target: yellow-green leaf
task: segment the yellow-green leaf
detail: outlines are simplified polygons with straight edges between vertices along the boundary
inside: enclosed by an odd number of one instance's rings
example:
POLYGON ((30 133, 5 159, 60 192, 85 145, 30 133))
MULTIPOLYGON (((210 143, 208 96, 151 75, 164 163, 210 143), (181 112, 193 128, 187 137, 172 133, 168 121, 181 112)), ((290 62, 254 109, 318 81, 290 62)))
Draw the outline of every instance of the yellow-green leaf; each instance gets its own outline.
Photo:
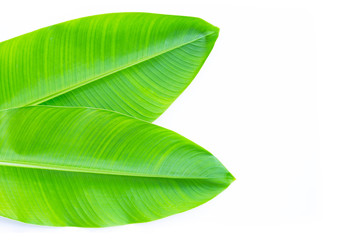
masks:
POLYGON ((33 105, 82 106, 112 110, 147 121, 152 121, 162 114, 190 83, 198 72, 209 54, 218 36, 218 28, 198 18, 144 13, 114 13, 88 17, 74 20, 48 27, 0 43, 0 109, 5 109, 33 105))
POLYGON ((114 112, 105 110, 71 107, 31 106, 0 111, 0 215, 28 223, 55 226, 103 227, 125 224, 151 221, 188 210, 208 201, 225 189, 234 179, 222 164, 209 152, 179 134, 161 127, 114 112))

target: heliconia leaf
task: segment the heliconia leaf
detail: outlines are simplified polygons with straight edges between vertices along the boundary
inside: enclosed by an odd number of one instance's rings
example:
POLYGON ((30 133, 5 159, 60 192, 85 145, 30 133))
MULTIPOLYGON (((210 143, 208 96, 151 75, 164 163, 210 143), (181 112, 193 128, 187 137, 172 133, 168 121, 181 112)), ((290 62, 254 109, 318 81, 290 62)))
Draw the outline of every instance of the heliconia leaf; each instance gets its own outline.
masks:
POLYGON ((213 47, 218 35, 218 28, 198 18, 144 13, 115 13, 88 17, 74 20, 41 29, 0 43, 0 109, 5 109, 33 105, 80 106, 112 110, 147 121, 153 121, 166 110, 169 106, 184 90, 188 86, 200 69, 213 47))
POLYGON ((56 226, 102 227, 150 221, 188 210, 208 201, 225 189, 235 179, 211 153, 177 133, 141 120, 106 110, 72 107, 38 106, 29 106, 0 111, 0 215, 27 223, 56 226))

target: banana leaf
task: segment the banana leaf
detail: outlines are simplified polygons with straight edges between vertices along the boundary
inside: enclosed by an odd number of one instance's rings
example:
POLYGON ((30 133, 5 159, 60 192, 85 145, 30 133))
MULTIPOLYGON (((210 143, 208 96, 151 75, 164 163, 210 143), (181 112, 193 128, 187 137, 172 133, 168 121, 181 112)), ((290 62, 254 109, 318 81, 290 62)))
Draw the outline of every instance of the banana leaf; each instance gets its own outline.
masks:
POLYGON ((206 202, 214 197, 230 185, 234 178, 212 154, 193 142, 174 132, 141 120, 107 110, 75 107, 42 106, 40 105, 0 111, 0 215, 9 218, 28 223, 55 226, 102 227, 151 221, 188 210, 206 202))
POLYGON ((219 29, 199 18, 143 13, 113 13, 82 18, 47 27, 0 43, 0 110, 19 107, 35 105, 78 106, 108 109, 151 122, 163 113, 191 82, 198 72, 211 51, 218 36, 219 29))

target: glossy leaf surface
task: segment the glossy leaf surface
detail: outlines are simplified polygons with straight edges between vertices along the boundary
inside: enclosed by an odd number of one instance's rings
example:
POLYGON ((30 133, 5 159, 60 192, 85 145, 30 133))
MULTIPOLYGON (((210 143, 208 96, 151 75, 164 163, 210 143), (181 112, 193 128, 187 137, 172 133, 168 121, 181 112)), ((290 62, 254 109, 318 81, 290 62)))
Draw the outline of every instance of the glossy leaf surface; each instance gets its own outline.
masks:
POLYGON ((0 215, 24 222, 43 225, 63 226, 100 227, 150 221, 188 210, 208 201, 226 188, 235 179, 214 156, 201 147, 173 131, 117 113, 104 110, 84 108, 39 106, 27 107, 0 111, 0 215))
POLYGON ((162 114, 190 83, 198 72, 209 54, 218 36, 218 28, 198 18, 144 13, 115 13, 88 17, 74 20, 41 29, 4 42, 0 43, 0 109, 5 109, 33 105, 82 106, 112 110, 147 121, 152 121, 162 114))

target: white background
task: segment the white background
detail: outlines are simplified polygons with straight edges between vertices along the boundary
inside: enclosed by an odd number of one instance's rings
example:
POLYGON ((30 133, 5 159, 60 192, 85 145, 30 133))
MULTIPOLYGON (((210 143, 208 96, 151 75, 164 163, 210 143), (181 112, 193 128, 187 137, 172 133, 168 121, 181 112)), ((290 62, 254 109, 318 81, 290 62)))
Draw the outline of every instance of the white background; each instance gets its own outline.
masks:
POLYGON ((360 165, 359 161, 360 127, 360 71, 360 7, 356 1, 316 1, 312 0, 256 1, 197 0, 155 1, 120 0, 54 1, 26 1, 0 0, 0 41, 43 27, 83 16, 112 12, 139 11, 200 17, 221 28, 220 36, 211 55, 194 81, 184 93, 155 123, 176 131, 201 145, 218 157, 237 179, 228 189, 211 201, 193 210, 149 223, 99 229, 40 227, 0 218, 0 238, 5 240, 24 239, 205 239, 280 240, 307 239, 360 239, 360 165))

